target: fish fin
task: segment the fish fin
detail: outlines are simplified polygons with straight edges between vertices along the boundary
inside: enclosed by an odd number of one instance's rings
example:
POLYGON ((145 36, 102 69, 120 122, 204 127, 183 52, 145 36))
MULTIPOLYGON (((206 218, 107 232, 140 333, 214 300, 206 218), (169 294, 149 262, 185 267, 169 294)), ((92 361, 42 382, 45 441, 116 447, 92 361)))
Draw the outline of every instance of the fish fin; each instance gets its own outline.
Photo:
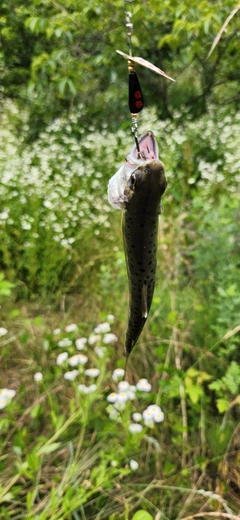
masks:
POLYGON ((141 292, 141 308, 142 318, 144 318, 146 319, 148 315, 147 302, 147 286, 145 283, 142 287, 141 292))

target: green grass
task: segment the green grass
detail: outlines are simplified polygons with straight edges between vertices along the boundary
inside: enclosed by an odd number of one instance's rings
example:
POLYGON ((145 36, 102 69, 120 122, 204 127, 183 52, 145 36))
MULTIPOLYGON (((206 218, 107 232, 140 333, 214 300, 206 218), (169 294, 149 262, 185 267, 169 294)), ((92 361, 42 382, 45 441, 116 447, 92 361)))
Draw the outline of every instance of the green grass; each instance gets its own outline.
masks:
POLYGON ((118 382, 113 379, 113 370, 124 367, 123 340, 126 326, 128 289, 120 232, 120 214, 110 210, 106 200, 106 182, 126 153, 122 129, 108 139, 92 134, 79 144, 70 131, 63 122, 56 122, 34 145, 28 146, 10 136, 7 123, 2 129, 1 161, 4 173, 0 187, 2 206, 0 217, 2 240, 0 246, 0 389, 0 439, 0 518, 15 520, 92 520, 184 520, 216 518, 236 519, 239 512, 239 398, 240 384, 239 351, 240 280, 239 275, 239 196, 236 189, 239 146, 233 145, 231 133, 233 121, 225 121, 225 135, 219 141, 217 116, 212 114, 212 119, 190 124, 181 132, 169 123, 167 129, 155 120, 156 130, 162 138, 162 153, 169 181, 160 223, 157 281, 151 312, 144 330, 129 360, 127 378, 131 388, 119 396, 118 382), (165 418, 160 413, 146 423, 150 405, 160 406, 165 418), (84 338, 81 351, 76 350, 79 338, 84 338), (139 380, 143 378, 148 381, 139 390, 139 380), (108 332, 117 336, 108 343, 108 332), (106 322, 104 331, 95 328, 106 322))

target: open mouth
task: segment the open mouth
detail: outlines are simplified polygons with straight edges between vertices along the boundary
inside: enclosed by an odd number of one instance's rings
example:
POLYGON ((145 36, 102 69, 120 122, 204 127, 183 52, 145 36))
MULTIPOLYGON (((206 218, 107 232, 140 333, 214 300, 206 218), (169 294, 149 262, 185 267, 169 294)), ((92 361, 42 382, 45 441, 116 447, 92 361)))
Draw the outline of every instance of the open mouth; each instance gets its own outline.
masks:
MULTIPOLYGON (((158 149, 156 140, 154 134, 150 131, 148 131, 148 132, 142 135, 139 139, 139 145, 141 158, 140 159, 145 161, 150 160, 158 160, 158 149)), ((135 159, 139 159, 139 151, 138 153, 137 146, 135 146, 132 151, 132 154, 135 159)))

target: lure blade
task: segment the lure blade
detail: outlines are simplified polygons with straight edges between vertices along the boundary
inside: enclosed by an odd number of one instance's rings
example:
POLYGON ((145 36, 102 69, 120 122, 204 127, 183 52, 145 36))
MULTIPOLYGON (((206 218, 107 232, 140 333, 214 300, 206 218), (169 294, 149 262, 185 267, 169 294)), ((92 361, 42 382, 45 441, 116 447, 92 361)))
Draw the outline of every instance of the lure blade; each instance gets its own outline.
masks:
POLYGON ((139 81, 137 75, 135 71, 131 71, 130 73, 129 71, 129 107, 130 111, 132 114, 136 114, 140 112, 143 109, 144 105, 144 101, 142 92, 139 81))
POLYGON ((167 79, 171 80, 171 81, 175 82, 175 80, 168 75, 162 70, 154 65, 150 62, 140 57, 134 57, 127 54, 119 50, 116 50, 116 52, 125 58, 125 59, 130 60, 144 67, 149 69, 158 74, 161 75, 167 79))

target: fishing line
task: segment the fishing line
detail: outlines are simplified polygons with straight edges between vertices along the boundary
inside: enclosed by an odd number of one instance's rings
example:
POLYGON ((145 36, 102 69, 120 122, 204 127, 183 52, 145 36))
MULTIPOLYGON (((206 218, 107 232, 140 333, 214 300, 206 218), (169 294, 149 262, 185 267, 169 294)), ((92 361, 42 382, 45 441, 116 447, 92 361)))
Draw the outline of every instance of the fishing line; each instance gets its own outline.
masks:
POLYGON ((135 70, 134 63, 137 63, 174 82, 175 80, 168 75, 162 70, 143 58, 134 56, 132 54, 132 36, 133 32, 132 13, 132 4, 134 0, 125 0, 125 23, 127 30, 127 35, 129 50, 129 54, 126 54, 119 50, 115 51, 128 60, 128 77, 129 91, 128 102, 132 120, 132 125, 131 130, 134 137, 138 154, 138 158, 141 159, 142 155, 140 149, 138 138, 138 123, 137 119, 139 112, 144 108, 144 99, 141 87, 135 70))
MULTIPOLYGON (((141 153, 138 138, 138 126, 137 121, 138 113, 143 109, 144 105, 144 100, 142 91, 137 75, 135 71, 134 63, 130 58, 128 61, 128 82, 129 90, 128 99, 129 109, 131 114, 132 120, 132 125, 131 130, 134 137, 138 153, 138 158, 141 158, 141 153)), ((129 47, 129 57, 132 58, 132 37, 133 31, 132 14, 132 10, 125 10, 126 21, 125 22, 127 30, 127 35, 129 47)), ((131 5, 134 0, 125 0, 125 8, 127 8, 127 3, 131 5)))

